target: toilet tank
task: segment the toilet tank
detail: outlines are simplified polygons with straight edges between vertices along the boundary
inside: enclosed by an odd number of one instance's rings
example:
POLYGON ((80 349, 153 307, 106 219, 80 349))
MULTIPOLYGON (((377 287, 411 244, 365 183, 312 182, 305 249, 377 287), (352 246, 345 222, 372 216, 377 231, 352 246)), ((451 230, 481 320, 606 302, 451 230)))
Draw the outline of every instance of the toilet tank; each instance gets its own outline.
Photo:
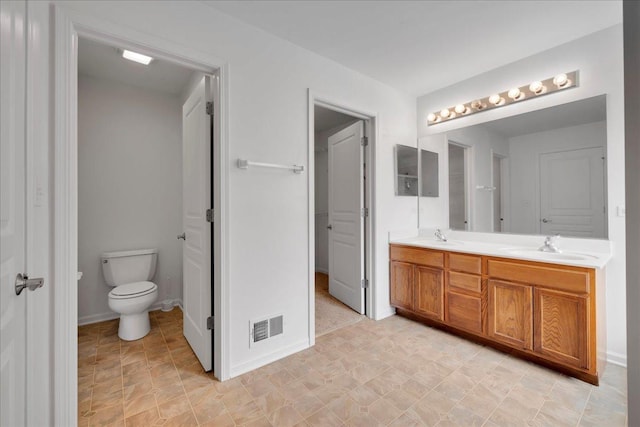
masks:
POLYGON ((142 249, 129 251, 109 252, 103 253, 101 257, 101 262, 103 275, 107 284, 111 286, 117 286, 128 283, 151 280, 155 274, 157 258, 157 249, 142 249))

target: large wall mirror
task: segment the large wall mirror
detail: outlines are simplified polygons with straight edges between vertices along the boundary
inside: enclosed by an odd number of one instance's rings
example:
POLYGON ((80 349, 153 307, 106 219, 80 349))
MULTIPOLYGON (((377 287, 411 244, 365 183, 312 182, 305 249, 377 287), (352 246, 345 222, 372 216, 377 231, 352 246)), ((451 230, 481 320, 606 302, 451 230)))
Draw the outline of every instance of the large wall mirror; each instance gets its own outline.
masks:
POLYGON ((419 147, 433 150, 436 145, 443 157, 440 174, 440 206, 449 214, 437 219, 424 206, 433 206, 433 202, 424 197, 420 198, 420 226, 432 226, 435 222, 448 223, 451 229, 485 232, 500 232, 549 235, 558 233, 565 236, 607 238, 606 107, 606 95, 591 98, 455 130, 421 139, 419 147))

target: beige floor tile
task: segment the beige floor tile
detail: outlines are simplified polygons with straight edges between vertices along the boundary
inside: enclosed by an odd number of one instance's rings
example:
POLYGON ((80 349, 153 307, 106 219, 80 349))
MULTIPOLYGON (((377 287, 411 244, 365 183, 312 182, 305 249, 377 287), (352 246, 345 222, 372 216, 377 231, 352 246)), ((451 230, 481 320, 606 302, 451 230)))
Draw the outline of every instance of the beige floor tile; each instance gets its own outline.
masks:
POLYGON ((197 359, 182 337, 181 311, 176 309, 169 313, 151 312, 151 333, 140 341, 127 342, 117 339, 118 320, 79 328, 78 379, 78 425, 110 425, 223 426, 257 425, 274 426, 372 426, 379 425, 406 426, 484 426, 545 425, 625 426, 627 412, 626 370, 616 366, 607 368, 598 388, 550 370, 397 316, 375 322, 365 318, 317 338, 316 346, 233 379, 221 383, 203 371, 197 359))
POLYGON ((102 409, 97 411, 90 417, 89 424, 91 426, 107 426, 124 425, 124 420, 123 409, 122 405, 117 405, 111 407, 102 409))
POLYGON ((161 417, 165 419, 169 419, 188 411, 191 411, 191 405, 185 394, 175 399, 169 400, 158 405, 158 409, 161 417))

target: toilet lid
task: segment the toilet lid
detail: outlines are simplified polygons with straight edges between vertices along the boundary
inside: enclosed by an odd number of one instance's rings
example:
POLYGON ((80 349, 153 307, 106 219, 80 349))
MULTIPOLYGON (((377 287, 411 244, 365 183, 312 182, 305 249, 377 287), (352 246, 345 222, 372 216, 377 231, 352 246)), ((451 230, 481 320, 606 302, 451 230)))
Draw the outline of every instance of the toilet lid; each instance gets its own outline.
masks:
POLYGON ((121 285, 114 288, 108 295, 115 298, 128 298, 145 295, 154 291, 157 289, 157 285, 152 282, 146 281, 137 282, 121 285))

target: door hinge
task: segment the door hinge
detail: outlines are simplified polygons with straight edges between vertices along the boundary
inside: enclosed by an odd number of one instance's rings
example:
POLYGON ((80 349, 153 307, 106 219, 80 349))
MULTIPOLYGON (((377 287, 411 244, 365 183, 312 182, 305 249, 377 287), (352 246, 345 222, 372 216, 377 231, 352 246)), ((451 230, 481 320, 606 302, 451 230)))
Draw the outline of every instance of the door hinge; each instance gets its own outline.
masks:
POLYGON ((208 317, 206 322, 207 330, 213 330, 214 328, 214 321, 215 317, 213 316, 209 316, 211 317, 208 317))
POLYGON ((212 116, 213 116, 214 112, 214 109, 213 102, 210 102, 210 101, 206 103, 206 114, 212 116))
POLYGON ((365 218, 369 216, 369 209, 367 208, 362 208, 361 211, 361 215, 364 219, 365 218))
POLYGON ((361 145, 366 147, 367 145, 368 147, 368 138, 367 136, 363 136, 362 138, 361 136, 361 145))
POLYGON ((365 289, 369 288, 369 280, 365 278, 361 280, 361 288, 365 289))
POLYGON ((206 212, 206 221, 212 223, 214 222, 215 209, 207 209, 206 212))

